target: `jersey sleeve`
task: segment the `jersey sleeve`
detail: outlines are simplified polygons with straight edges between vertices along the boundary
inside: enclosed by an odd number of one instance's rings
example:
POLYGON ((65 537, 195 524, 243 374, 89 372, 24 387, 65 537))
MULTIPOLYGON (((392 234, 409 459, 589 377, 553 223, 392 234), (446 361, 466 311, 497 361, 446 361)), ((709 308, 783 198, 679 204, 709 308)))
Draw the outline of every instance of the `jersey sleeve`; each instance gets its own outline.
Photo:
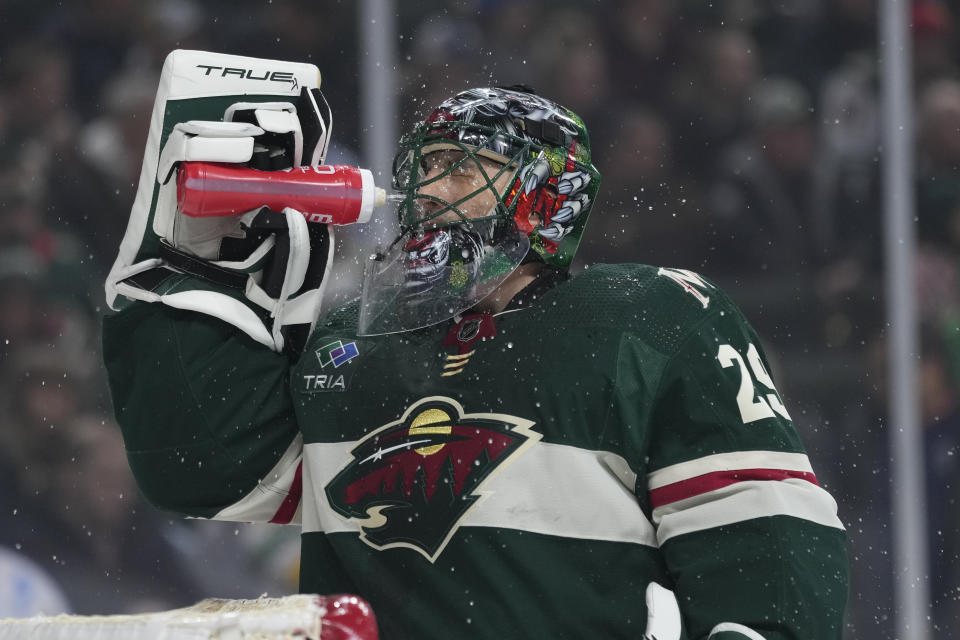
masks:
POLYGON ((286 357, 267 349, 228 324, 211 317, 158 304, 134 303, 120 312, 104 317, 102 328, 103 353, 116 416, 123 432, 129 463, 142 493, 153 505, 190 516, 245 521, 296 522, 299 514, 302 443, 294 416, 288 385, 289 363, 286 357))
POLYGON ((685 625, 691 638, 725 638, 736 629, 751 631, 768 640, 799 638, 815 640, 840 639, 847 591, 846 537, 833 498, 819 484, 784 403, 777 391, 757 337, 736 308, 718 301, 680 344, 665 366, 655 397, 649 446, 646 494, 660 547, 674 582, 685 625))

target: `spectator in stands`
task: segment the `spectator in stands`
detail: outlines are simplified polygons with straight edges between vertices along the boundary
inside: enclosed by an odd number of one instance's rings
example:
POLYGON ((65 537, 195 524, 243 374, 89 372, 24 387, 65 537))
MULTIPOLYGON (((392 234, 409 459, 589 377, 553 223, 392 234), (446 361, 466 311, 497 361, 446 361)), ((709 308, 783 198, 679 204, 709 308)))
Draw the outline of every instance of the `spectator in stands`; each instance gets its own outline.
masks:
POLYGON ((946 76, 956 76, 960 69, 957 64, 957 42, 955 38, 955 18, 951 11, 950 5, 956 3, 948 3, 937 0, 916 0, 912 6, 911 20, 913 49, 912 54, 914 81, 916 87, 923 87, 930 82, 946 76))
MULTIPOLYGON (((96 117, 87 122, 77 133, 76 142, 82 160, 78 169, 86 189, 102 193, 101 206, 94 219, 87 218, 92 224, 83 235, 85 248, 94 259, 94 267, 103 270, 109 267, 105 259, 122 236, 138 182, 144 146, 150 124, 155 93, 158 79, 154 69, 148 71, 134 66, 113 77, 107 82, 101 97, 102 108, 96 117)), ((61 200, 74 197, 68 192, 61 200)))
POLYGON ((960 313, 960 179, 957 175, 957 168, 960 164, 960 82, 951 78, 944 78, 933 82, 923 89, 918 99, 917 114, 918 167, 917 186, 918 235, 920 242, 917 267, 919 277, 917 290, 921 309, 928 321, 947 326, 958 323, 956 319, 960 313))
POLYGON ((879 268, 880 240, 881 234, 877 224, 880 218, 877 150, 880 143, 880 108, 877 95, 876 64, 872 55, 865 52, 857 52, 850 55, 822 78, 814 117, 818 122, 818 149, 813 178, 812 214, 817 221, 816 228, 821 229, 818 239, 827 261, 849 260, 848 269, 857 271, 854 279, 842 277, 834 270, 824 284, 830 290, 827 295, 848 294, 852 288, 865 286, 866 270, 875 271, 879 268))
POLYGON ((41 568, 54 580, 76 614, 133 613, 185 606, 207 595, 197 588, 197 581, 179 563, 169 540, 164 537, 164 521, 154 512, 142 506, 128 470, 118 427, 100 414, 79 412, 76 396, 80 389, 52 367, 43 373, 38 366, 29 366, 30 378, 17 387, 25 396, 24 409, 32 414, 33 422, 24 421, 4 439, 7 458, 11 456, 13 493, 0 495, 0 503, 8 516, 0 534, 0 543, 41 568), (14 438, 19 443, 13 451, 9 451, 14 438))
POLYGON ((681 9, 678 3, 667 0, 616 0, 611 8, 600 13, 604 35, 602 44, 607 53, 609 75, 616 83, 616 99, 630 101, 662 110, 661 105, 665 104, 671 80, 671 74, 664 73, 664 68, 671 68, 676 64, 680 48, 679 42, 681 9))
POLYGON ((955 173, 960 162, 960 81, 953 77, 941 77, 924 87, 918 99, 917 115, 918 121, 919 163, 921 179, 937 179, 941 173, 946 174, 955 173))
MULTIPOLYGON (((556 9, 544 15, 537 31, 530 40, 530 58, 527 65, 533 67, 522 71, 522 77, 508 77, 507 82, 537 78, 536 84, 549 88, 550 95, 560 103, 580 105, 580 114, 586 122, 597 122, 609 116, 612 86, 608 70, 609 64, 607 50, 602 44, 605 38, 600 22, 593 11, 578 6, 571 6, 556 9)), ((511 75, 517 76, 518 70, 513 68, 511 75)))
POLYGON ((45 21, 39 25, 39 33, 46 39, 45 48, 64 57, 69 78, 65 100, 53 102, 67 107, 74 116, 84 119, 92 117, 99 109, 99 99, 104 84, 123 68, 129 52, 138 46, 145 20, 154 5, 166 6, 173 4, 168 0, 157 3, 140 3, 133 0, 92 0, 83 4, 63 3, 45 12, 45 21))
POLYGON ((771 78, 762 83, 753 94, 750 113, 751 126, 748 134, 725 148, 718 167, 718 179, 708 195, 708 212, 713 216, 716 240, 707 269, 713 271, 733 268, 754 273, 794 274, 811 270, 820 262, 817 227, 811 211, 812 169, 817 148, 809 94, 799 84, 785 78, 771 78))
POLYGON ((652 108, 627 103, 611 111, 611 116, 602 120, 594 139, 609 141, 597 149, 597 163, 605 168, 604 185, 609 213, 591 222, 593 229, 583 244, 584 258, 587 262, 598 260, 637 261, 699 269, 706 248, 703 243, 704 234, 699 229, 706 221, 696 205, 697 196, 692 185, 675 173, 674 149, 672 131, 666 119, 652 108))
POLYGON ((920 394, 924 435, 924 444, 931 579, 931 593, 934 621, 938 633, 944 637, 952 637, 954 632, 960 630, 960 522, 958 492, 960 488, 960 384, 939 326, 927 327, 922 337, 922 356, 919 373, 920 394))
POLYGON ((695 39, 689 40, 687 53, 673 77, 667 109, 676 138, 677 148, 677 165, 691 178, 700 180, 714 174, 718 157, 725 147, 735 142, 745 131, 750 115, 746 109, 760 75, 760 66, 756 44, 747 32, 733 28, 708 30, 695 39))
MULTIPOLYGON (((104 260, 85 239, 98 233, 101 224, 108 228, 117 224, 117 215, 109 213, 120 205, 116 191, 92 168, 77 139, 80 128, 80 118, 71 101, 73 78, 67 51, 48 42, 38 41, 11 45, 8 62, 0 68, 0 86, 9 87, 9 134, 0 138, 0 181, 11 188, 4 193, 14 193, 34 206, 34 230, 50 239, 70 235, 74 236, 73 247, 87 245, 78 257, 69 255, 63 246, 43 245, 50 261, 66 260, 78 267, 82 263, 89 269, 91 260, 104 260), (96 203, 96 212, 92 211, 91 203, 96 203)), ((3 212, 4 217, 22 213, 13 210, 9 200, 3 212)), ((0 245, 10 243, 12 238, 3 238, 0 245)))

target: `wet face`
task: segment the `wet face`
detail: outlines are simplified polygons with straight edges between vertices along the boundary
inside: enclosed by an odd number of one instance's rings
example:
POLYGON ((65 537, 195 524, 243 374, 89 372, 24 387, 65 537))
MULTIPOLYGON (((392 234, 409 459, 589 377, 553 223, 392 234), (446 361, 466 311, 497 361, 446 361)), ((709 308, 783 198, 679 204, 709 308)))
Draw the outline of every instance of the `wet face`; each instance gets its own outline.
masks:
POLYGON ((423 220, 428 224, 446 223, 486 217, 494 214, 497 203, 497 194, 503 194, 512 176, 513 171, 505 171, 499 175, 503 168, 502 164, 481 156, 468 157, 464 152, 456 150, 441 150, 426 155, 421 159, 422 181, 430 183, 422 186, 418 191, 420 198, 418 202, 423 209, 423 220), (447 209, 447 204, 454 206, 456 210, 447 209))

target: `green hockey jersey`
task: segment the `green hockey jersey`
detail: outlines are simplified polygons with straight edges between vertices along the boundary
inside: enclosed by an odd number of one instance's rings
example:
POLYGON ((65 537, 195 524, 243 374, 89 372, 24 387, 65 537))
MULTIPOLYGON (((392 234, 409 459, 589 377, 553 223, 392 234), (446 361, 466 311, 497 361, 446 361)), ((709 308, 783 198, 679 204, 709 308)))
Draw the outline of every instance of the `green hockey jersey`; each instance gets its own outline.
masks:
POLYGON ((769 371, 758 338, 724 293, 691 271, 633 265, 596 266, 569 280, 553 272, 538 280, 499 315, 469 315, 420 330, 384 336, 356 336, 356 302, 319 321, 301 358, 293 365, 217 320, 156 305, 138 304, 104 320, 104 350, 118 418, 124 430, 130 463, 146 496, 160 506, 196 516, 291 523, 302 525, 301 591, 358 594, 372 603, 384 638, 642 638, 647 619, 645 588, 653 580, 675 591, 688 638, 720 637, 732 622, 770 640, 840 638, 847 580, 845 537, 832 497, 820 487, 769 371))

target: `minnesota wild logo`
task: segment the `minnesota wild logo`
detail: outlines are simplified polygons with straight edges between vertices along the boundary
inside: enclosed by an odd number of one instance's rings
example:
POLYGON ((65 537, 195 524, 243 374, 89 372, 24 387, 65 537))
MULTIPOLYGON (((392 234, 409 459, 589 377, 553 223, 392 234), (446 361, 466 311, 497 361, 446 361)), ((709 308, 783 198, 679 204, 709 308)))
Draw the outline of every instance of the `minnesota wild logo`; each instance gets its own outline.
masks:
POLYGON ((407 409, 400 420, 378 428, 352 449, 352 460, 324 489, 330 505, 342 518, 359 522, 363 542, 378 550, 400 547, 414 549, 432 562, 436 560, 468 513, 482 498, 482 485, 494 473, 542 437, 531 429, 533 422, 512 416, 486 413, 466 414, 460 404, 450 398, 430 397, 416 403, 407 409))

